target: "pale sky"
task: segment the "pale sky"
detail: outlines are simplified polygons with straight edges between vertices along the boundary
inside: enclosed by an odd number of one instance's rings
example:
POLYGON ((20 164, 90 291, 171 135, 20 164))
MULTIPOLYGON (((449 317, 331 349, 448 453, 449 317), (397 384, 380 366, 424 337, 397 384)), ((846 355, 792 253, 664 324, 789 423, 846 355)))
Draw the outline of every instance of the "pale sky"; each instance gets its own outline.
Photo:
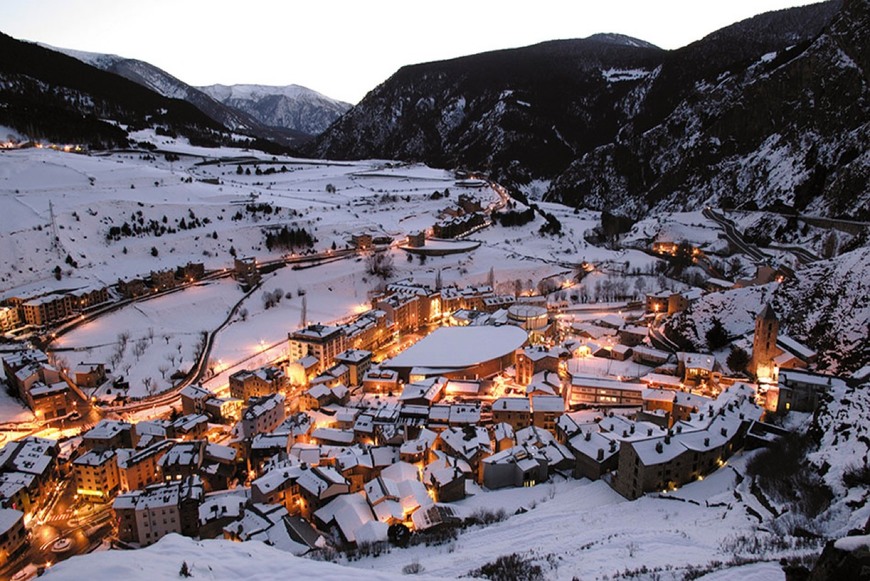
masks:
POLYGON ((250 83, 269 85, 299 84, 353 104, 403 65, 456 57, 490 50, 523 46, 553 39, 581 38, 600 32, 622 33, 670 49, 681 47, 719 28, 763 12, 810 3, 805 0, 525 0, 444 0, 424 2, 417 0, 280 0, 0 0, 0 31, 13 37, 72 49, 115 54, 148 62, 193 85, 250 83))

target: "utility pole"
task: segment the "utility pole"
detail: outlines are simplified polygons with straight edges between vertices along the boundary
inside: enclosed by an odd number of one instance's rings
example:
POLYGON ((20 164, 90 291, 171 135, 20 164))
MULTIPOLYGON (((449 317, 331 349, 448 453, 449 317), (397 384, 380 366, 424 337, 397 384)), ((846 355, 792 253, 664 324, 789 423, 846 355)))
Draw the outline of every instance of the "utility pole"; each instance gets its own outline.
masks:
POLYGON ((56 221, 56 217, 53 208, 53 204, 51 200, 49 200, 50 226, 50 231, 52 239, 51 242, 51 248, 57 252, 58 256, 62 258, 62 252, 60 247, 58 230, 56 221))

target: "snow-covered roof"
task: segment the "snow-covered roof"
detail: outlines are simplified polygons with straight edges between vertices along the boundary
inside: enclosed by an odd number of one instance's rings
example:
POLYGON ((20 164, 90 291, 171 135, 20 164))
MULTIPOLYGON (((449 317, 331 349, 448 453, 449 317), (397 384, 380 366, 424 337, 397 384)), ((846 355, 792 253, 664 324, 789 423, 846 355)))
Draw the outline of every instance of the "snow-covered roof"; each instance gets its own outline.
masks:
POLYGON ((381 366, 392 368, 406 368, 421 367, 455 369, 463 368, 501 357, 514 351, 525 343, 529 336, 523 329, 510 325, 496 327, 489 326, 477 327, 440 327, 397 356, 381 366))
POLYGON ((801 359, 806 361, 815 357, 816 353, 815 351, 786 335, 782 334, 777 334, 776 343, 785 350, 797 355, 801 359))
POLYGON ((640 378, 640 381, 646 384, 670 386, 674 388, 679 388, 682 383, 682 378, 675 376, 656 373, 650 373, 640 378))
POLYGON ((680 352, 677 354, 678 360, 682 361, 686 368, 700 369, 708 371, 712 371, 715 365, 715 357, 711 354, 684 352, 680 352))
POLYGON ((531 397, 532 409, 533 413, 546 412, 565 412, 565 403, 562 397, 550 395, 533 395, 531 397))
POLYGON ((358 493, 340 495, 314 513, 316 518, 325 523, 335 522, 345 539, 349 542, 357 542, 356 532, 367 523, 375 520, 373 513, 362 492, 358 493))
POLYGON ((601 378, 594 378, 578 375, 572 375, 572 385, 576 387, 582 387, 617 390, 641 392, 648 387, 641 383, 623 382, 615 379, 601 378))
POLYGON ((570 447, 577 452, 582 454, 588 458, 598 461, 605 461, 611 457, 619 451, 619 442, 603 435, 600 432, 588 430, 580 433, 569 440, 570 447), (599 450, 602 454, 599 458, 599 450))
POLYGON ((528 398, 522 397, 505 397, 495 400, 492 405, 492 411, 529 412, 530 410, 530 402, 528 398))
POLYGON ((115 455, 115 450, 103 450, 99 451, 95 450, 90 450, 85 454, 77 458, 73 463, 78 466, 100 466, 110 461, 112 461, 115 455))
POLYGON ((24 513, 17 510, 6 508, 0 508, 0 534, 4 534, 8 531, 18 522, 23 519, 24 513))

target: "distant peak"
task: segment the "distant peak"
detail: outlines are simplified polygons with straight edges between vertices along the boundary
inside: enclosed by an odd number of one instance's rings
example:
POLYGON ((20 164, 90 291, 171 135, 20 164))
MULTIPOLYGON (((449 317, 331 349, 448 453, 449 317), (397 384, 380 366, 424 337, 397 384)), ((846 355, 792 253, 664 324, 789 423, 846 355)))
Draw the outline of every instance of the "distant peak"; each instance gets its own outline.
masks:
POLYGON ((595 41, 608 44, 612 44, 640 48, 657 49, 661 50, 660 47, 646 41, 625 35, 616 33, 599 33, 587 37, 586 40, 595 41))

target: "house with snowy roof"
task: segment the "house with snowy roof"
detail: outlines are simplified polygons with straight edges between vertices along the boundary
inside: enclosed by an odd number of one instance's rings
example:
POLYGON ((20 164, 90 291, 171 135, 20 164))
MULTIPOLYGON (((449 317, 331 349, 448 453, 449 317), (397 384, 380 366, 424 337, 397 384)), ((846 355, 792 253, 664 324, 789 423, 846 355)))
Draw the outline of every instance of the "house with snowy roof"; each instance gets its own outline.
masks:
POLYGON ((574 455, 575 463, 572 471, 574 478, 587 478, 591 480, 597 480, 603 475, 616 469, 618 461, 619 441, 610 437, 601 432, 591 429, 582 430, 571 438, 568 442, 568 447, 574 455))
POLYGON ((362 491, 354 494, 343 494, 333 499, 313 513, 314 521, 323 531, 333 527, 347 544, 354 544, 361 540, 372 541, 386 539, 388 526, 376 519, 362 491))
POLYGON ((570 470, 574 463, 573 454, 568 447, 557 441, 554 435, 550 432, 542 428, 534 426, 530 426, 516 432, 515 436, 517 444, 535 448, 548 461, 548 471, 553 472, 559 470, 570 470))
POLYGON ((548 463, 544 455, 534 447, 519 445, 489 456, 482 460, 482 484, 487 488, 492 490, 505 487, 533 486, 538 483, 546 481, 548 476, 548 463))
POLYGON ((496 423, 503 423, 511 426, 514 431, 527 427, 531 422, 531 403, 528 397, 504 397, 496 400, 492 403, 492 421, 496 423))
POLYGON ((247 401, 253 397, 260 397, 283 392, 290 382, 282 369, 274 366, 265 366, 254 370, 243 370, 233 373, 229 379, 230 395, 235 398, 247 401))
POLYGON ((346 495, 350 492, 348 481, 334 468, 327 466, 305 466, 296 480, 301 500, 299 504, 300 512, 305 518, 310 519, 312 514, 326 504, 331 499, 340 495, 346 495))
POLYGON ((306 523, 300 519, 289 514, 284 506, 254 503, 244 507, 241 516, 223 527, 224 539, 242 542, 249 541, 259 541, 289 553, 300 556, 306 553, 314 546, 318 544, 319 535, 306 523))
POLYGON ((296 483, 303 470, 301 462, 294 458, 289 457, 282 460, 271 463, 266 471, 258 478, 252 481, 250 491, 252 502, 268 504, 279 504, 285 507, 289 512, 294 513, 299 511, 301 503, 299 488, 296 483))
POLYGON ((714 355, 706 353, 677 352, 677 372, 682 378, 684 383, 688 385, 693 386, 714 380, 714 370, 716 366, 716 360, 714 355))
POLYGON ((456 458, 467 462, 476 479, 481 479, 480 469, 482 460, 492 454, 492 445, 485 427, 468 425, 461 428, 450 428, 441 433, 435 445, 437 449, 456 458))
POLYGON ((246 505, 250 503, 250 489, 244 488, 238 488, 233 490, 214 493, 205 496, 198 509, 199 527, 199 538, 204 539, 212 539, 223 535, 224 527, 242 516, 246 505))
POLYGON ((159 483, 162 479, 158 469, 158 463, 161 457, 175 444, 171 441, 167 440, 158 440, 152 445, 140 450, 122 449, 117 450, 117 467, 121 491, 140 490, 151 484, 159 483))
POLYGON ((83 435, 82 440, 82 447, 86 450, 114 449, 123 448, 135 448, 138 442, 138 438, 135 425, 128 422, 118 421, 106 419, 102 419, 90 430, 83 435))
POLYGON ((511 424, 503 422, 491 424, 488 428, 491 436, 491 438, 493 449, 496 452, 515 446, 515 429, 511 424))
POLYGON ((428 461, 431 450, 438 435, 429 429, 423 428, 419 432, 416 438, 407 440, 400 445, 399 452, 401 461, 413 464, 424 464, 428 461))
POLYGON ((367 350, 357 349, 348 349, 335 356, 336 364, 346 366, 348 373, 346 383, 350 386, 358 386, 362 384, 365 375, 371 367, 372 361, 372 352, 367 350))
POLYGON ((249 400, 248 406, 244 409, 240 423, 242 438, 249 440, 257 434, 270 432, 283 422, 286 416, 285 407, 285 395, 278 393, 261 397, 254 397, 249 400))
POLYGON ((558 348, 552 348, 548 349, 541 346, 535 345, 525 347, 516 351, 516 380, 519 385, 525 386, 529 384, 535 375, 544 371, 558 372, 562 353, 562 350, 558 348))
POLYGON ((114 501, 112 506, 118 526, 118 537, 121 541, 146 546, 153 544, 168 534, 175 533, 191 537, 197 536, 199 532, 199 506, 204 496, 204 491, 201 481, 195 475, 178 481, 150 486, 143 490, 130 491, 119 495, 114 501))
POLYGON ((259 471, 261 467, 273 457, 284 455, 288 455, 291 447, 295 442, 288 431, 276 431, 272 433, 266 433, 256 434, 250 443, 248 454, 248 458, 252 469, 259 471))
POLYGON ((535 395, 530 398, 531 402, 531 424, 554 433, 557 419, 565 412, 565 402, 561 396, 551 395, 535 395))
POLYGON ((776 392, 775 405, 769 406, 779 412, 797 411, 810 412, 814 411, 818 405, 820 397, 831 390, 832 386, 841 385, 845 383, 840 377, 809 372, 797 369, 779 369, 776 387, 772 390, 776 392))
POLYGON ((615 490, 629 499, 634 499, 649 491, 673 489, 700 478, 720 467, 741 446, 749 426, 763 416, 763 410, 755 405, 753 397, 738 387, 735 393, 729 394, 725 392, 705 411, 701 411, 691 421, 678 423, 664 434, 643 438, 624 439, 619 446, 617 471, 612 483, 615 490))

